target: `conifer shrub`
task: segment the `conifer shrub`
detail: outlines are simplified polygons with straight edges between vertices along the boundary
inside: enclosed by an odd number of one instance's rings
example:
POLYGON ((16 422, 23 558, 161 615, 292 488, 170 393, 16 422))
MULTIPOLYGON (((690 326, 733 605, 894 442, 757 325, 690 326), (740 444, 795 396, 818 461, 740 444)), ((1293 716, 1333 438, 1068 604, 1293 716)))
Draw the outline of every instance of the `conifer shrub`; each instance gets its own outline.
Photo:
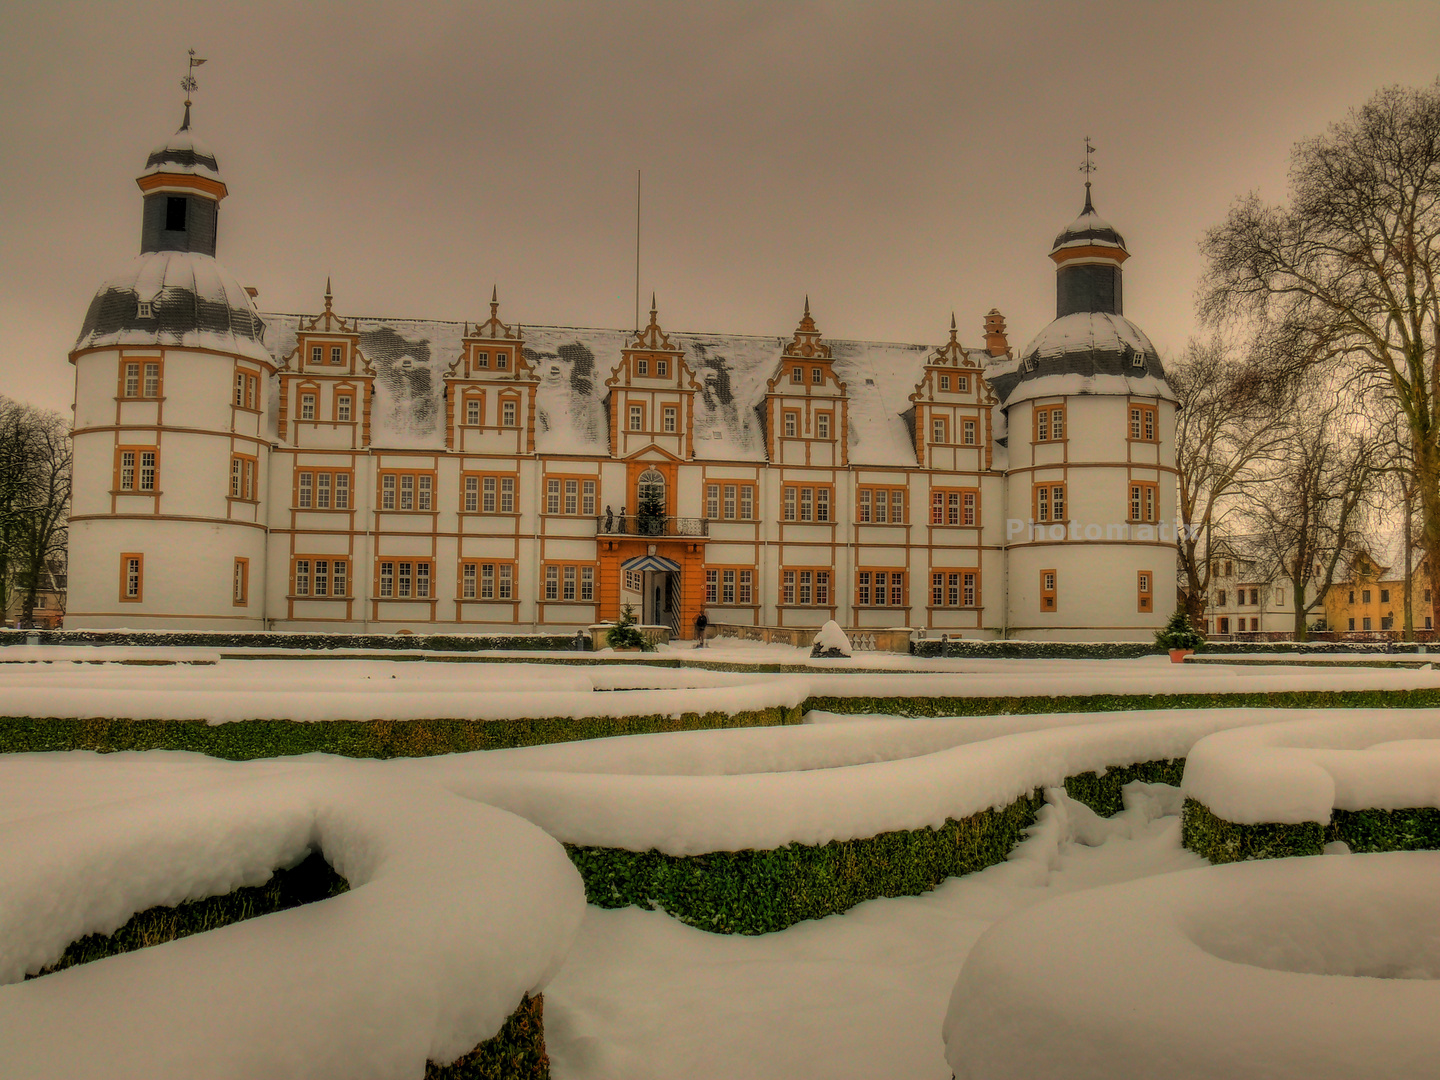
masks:
POLYGON ((1203 634, 1194 627, 1184 606, 1180 605, 1175 610, 1164 628, 1156 632, 1155 640, 1160 649, 1167 651, 1180 650, 1197 650, 1206 643, 1203 634))
POLYGON ((607 632, 607 645, 613 649, 638 648, 644 651, 652 651, 653 647, 636 627, 637 621, 632 604, 626 603, 615 623, 607 632))

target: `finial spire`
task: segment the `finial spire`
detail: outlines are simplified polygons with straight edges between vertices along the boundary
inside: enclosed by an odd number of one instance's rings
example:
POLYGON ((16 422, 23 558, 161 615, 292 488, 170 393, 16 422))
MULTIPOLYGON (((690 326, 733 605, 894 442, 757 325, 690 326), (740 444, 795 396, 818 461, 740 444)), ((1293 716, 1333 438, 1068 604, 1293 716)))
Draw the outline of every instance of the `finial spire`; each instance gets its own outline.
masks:
POLYGON ((808 318, 810 315, 810 301, 809 303, 808 292, 805 296, 804 307, 804 316, 808 318))
POLYGON ((330 313, 332 309, 333 294, 331 284, 331 278, 327 274, 327 280, 324 297, 326 313, 330 313))
POLYGON ((1091 143, 1090 135, 1084 136, 1085 151, 1085 160, 1077 169, 1086 175, 1085 187, 1086 191, 1085 204, 1082 214, 1095 212, 1091 201, 1091 174, 1098 170, 1098 166, 1092 161, 1092 156, 1096 150, 1091 143))
POLYGON ((184 104, 186 108, 185 121, 182 130, 188 129, 189 123, 189 109, 192 103, 191 96, 198 87, 198 83, 193 74, 194 69, 206 63, 207 59, 197 57, 195 48, 189 48, 188 53, 188 61, 187 72, 180 82, 181 87, 186 93, 186 98, 184 104))
POLYGON ((491 318, 492 322, 497 320, 498 310, 498 286, 492 283, 492 298, 490 302, 491 312, 491 318))
POLYGON ((652 323, 655 323, 658 310, 655 293, 652 290, 652 301, 650 313, 652 323))
POLYGON ((952 335, 957 329, 957 323, 955 313, 952 309, 952 321, 951 325, 952 335))

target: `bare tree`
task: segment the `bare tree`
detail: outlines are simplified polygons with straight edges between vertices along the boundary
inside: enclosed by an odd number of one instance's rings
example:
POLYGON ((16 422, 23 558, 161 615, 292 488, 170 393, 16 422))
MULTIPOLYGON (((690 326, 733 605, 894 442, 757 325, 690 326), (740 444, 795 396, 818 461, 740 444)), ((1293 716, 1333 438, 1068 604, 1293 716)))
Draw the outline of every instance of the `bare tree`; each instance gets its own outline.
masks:
POLYGON ((1177 532, 1177 547, 1187 589, 1187 612, 1194 624, 1203 619, 1210 588, 1212 562, 1208 556, 1214 532, 1224 532, 1226 520, 1237 507, 1236 496, 1249 484, 1264 475, 1263 468, 1285 444, 1288 417, 1281 403, 1284 387, 1251 360, 1241 360, 1217 338, 1202 342, 1191 339, 1181 360, 1167 372, 1167 380, 1178 397, 1176 440, 1180 528, 1177 532))
POLYGON ((1342 370, 1357 395, 1386 396, 1399 411, 1410 434, 1425 553, 1432 568, 1440 566, 1440 274, 1440 82, 1422 89, 1388 87, 1321 136, 1297 144, 1291 153, 1291 205, 1269 207, 1253 194, 1238 201, 1224 223, 1207 233, 1200 246, 1209 263, 1201 294, 1201 314, 1215 322, 1241 313, 1259 316, 1266 353, 1295 371, 1332 363, 1342 370))
POLYGON ((1243 513, 1253 549, 1274 572, 1288 581, 1294 600, 1293 639, 1302 641, 1308 638, 1307 615, 1320 606, 1347 552, 1355 548, 1373 505, 1377 479, 1384 464, 1384 438, 1331 389, 1311 385, 1294 397, 1293 422, 1286 425, 1283 443, 1265 476, 1247 489, 1243 513))
POLYGON ((59 414, 30 407, 0 397, 0 611, 8 611, 18 590, 21 597, 20 621, 31 624, 38 595, 57 563, 63 561, 68 537, 72 457, 71 444, 66 424, 59 414))

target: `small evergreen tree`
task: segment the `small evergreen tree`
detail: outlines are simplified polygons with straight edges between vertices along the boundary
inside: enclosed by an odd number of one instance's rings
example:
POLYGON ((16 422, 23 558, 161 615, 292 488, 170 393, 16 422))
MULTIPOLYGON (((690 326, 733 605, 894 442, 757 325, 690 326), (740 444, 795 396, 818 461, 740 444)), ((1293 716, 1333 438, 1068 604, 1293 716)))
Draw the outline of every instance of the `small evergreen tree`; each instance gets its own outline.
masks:
POLYGON ((628 648, 639 648, 644 651, 651 651, 653 647, 635 626, 637 620, 632 605, 627 603, 613 626, 607 634, 608 646, 615 649, 628 648))
POLYGON ((663 535, 666 510, 663 490, 655 486, 642 485, 637 516, 637 532, 642 535, 663 535))
POLYGON ((1184 605, 1180 604, 1176 609, 1163 629, 1156 632, 1155 637, 1158 646, 1165 650, 1195 650, 1204 644, 1204 635, 1194 628, 1184 605))

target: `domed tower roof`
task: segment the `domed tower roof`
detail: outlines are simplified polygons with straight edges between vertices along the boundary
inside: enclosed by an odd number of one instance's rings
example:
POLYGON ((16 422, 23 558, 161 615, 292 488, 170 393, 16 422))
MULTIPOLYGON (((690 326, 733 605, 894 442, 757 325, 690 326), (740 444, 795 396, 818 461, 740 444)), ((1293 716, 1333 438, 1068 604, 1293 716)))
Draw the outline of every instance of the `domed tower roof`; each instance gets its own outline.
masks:
POLYGON ((216 157, 206 144, 194 136, 191 130, 190 106, 187 102, 182 125, 170 138, 149 153, 142 177, 163 173, 178 176, 200 176, 223 184, 219 171, 216 157))
POLYGON ((986 376, 1006 407, 1015 402, 1046 395, 1108 394, 1176 398, 1166 381, 1158 352, 1141 329, 1123 316, 1122 264, 1130 257, 1121 234, 1094 210, 1088 182, 1082 214, 1057 235, 1049 256, 1057 263, 1057 317, 1011 360, 992 364, 986 376))

